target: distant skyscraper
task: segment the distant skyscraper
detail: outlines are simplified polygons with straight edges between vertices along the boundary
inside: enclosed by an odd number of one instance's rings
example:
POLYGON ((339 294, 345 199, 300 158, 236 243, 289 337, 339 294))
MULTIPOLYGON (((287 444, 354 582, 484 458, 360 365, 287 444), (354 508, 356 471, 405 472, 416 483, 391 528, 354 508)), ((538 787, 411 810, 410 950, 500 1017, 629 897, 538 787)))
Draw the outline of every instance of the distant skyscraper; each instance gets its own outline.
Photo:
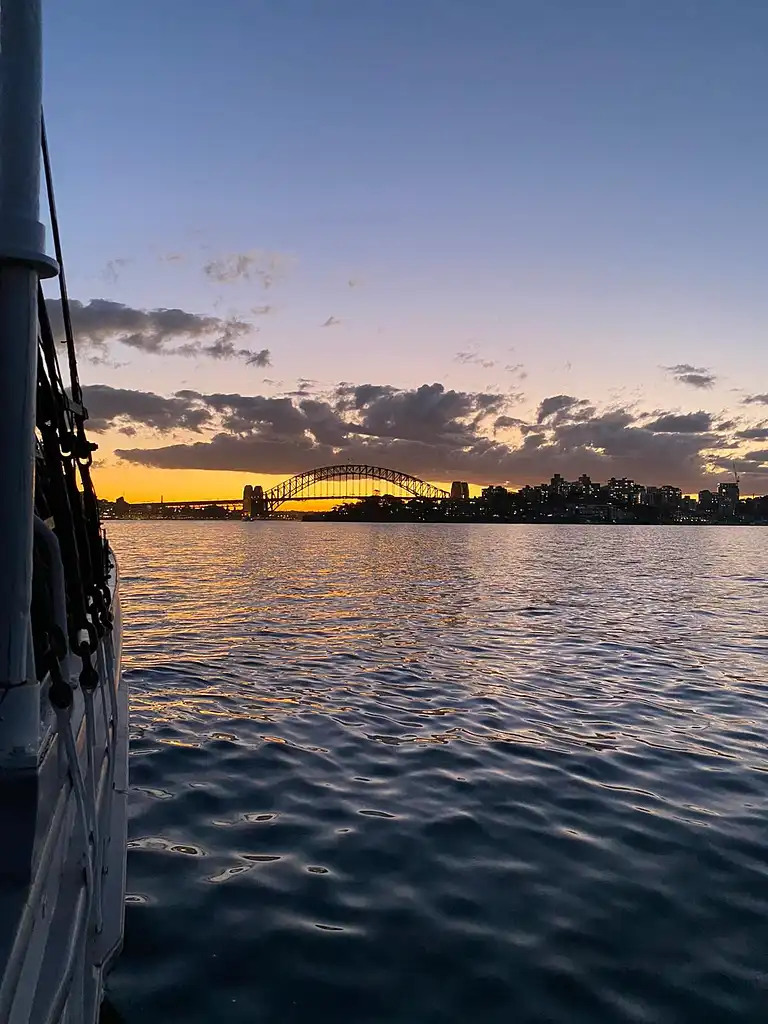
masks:
POLYGON ((619 479, 611 478, 608 485, 609 494, 611 499, 628 505, 636 504, 639 501, 643 488, 636 484, 631 479, 623 478, 619 479))
POLYGON ((551 479, 550 486, 550 494, 553 495, 562 496, 566 495, 571 485, 559 474, 555 474, 551 479))
POLYGON ((711 490, 705 489, 698 493, 698 499, 699 505, 702 510, 710 510, 716 505, 716 496, 711 490))
POLYGON ((668 485, 665 485, 660 488, 662 499, 662 503, 671 507, 676 508, 680 506, 682 499, 682 492, 680 488, 668 485))
POLYGON ((740 496, 739 485, 734 482, 728 482, 724 483, 720 483, 718 487, 718 505, 724 510, 733 511, 738 504, 740 496))

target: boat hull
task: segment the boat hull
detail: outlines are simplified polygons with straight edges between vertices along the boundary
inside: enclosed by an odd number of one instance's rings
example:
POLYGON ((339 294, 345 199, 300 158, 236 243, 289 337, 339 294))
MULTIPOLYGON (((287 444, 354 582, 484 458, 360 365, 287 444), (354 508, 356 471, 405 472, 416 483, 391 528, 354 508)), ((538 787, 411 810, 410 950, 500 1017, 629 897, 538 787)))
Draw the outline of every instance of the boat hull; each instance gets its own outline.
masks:
MULTIPOLYGON (((47 682, 41 685, 41 741, 37 767, 0 772, 0 819, 7 823, 0 849, 0 1020, 5 1024, 93 1024, 98 1018, 105 976, 122 946, 124 917, 128 777, 128 691, 121 673, 122 630, 118 573, 113 558, 110 584, 114 622, 112 631, 102 639, 92 659, 102 681, 92 696, 90 707, 91 743, 87 718, 87 696, 78 685, 68 718, 73 744, 68 744, 47 695, 47 682), (84 834, 83 801, 78 799, 72 776, 79 770, 86 786, 89 838, 84 834)), ((78 660, 71 656, 67 666, 70 680, 78 678, 78 660)))

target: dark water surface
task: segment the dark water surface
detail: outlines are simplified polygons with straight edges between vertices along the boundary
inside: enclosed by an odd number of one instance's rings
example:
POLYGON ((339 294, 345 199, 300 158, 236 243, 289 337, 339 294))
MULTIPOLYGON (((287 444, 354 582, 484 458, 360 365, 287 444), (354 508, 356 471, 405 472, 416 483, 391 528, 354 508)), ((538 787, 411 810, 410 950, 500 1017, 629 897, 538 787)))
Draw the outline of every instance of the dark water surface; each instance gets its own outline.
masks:
POLYGON ((768 532, 761 529, 272 523, 113 523, 109 530, 121 562, 125 616, 125 669, 132 688, 131 814, 125 951, 109 983, 112 1002, 128 1024, 223 1022, 556 1022, 764 1022, 768 1020, 768 532))

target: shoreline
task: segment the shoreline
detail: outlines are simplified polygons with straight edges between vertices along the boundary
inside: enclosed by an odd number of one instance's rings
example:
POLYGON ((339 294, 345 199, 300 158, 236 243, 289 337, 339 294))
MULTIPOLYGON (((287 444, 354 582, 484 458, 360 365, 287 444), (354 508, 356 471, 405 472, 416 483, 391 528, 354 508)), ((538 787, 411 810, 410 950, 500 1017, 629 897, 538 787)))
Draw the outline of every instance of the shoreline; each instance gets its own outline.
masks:
POLYGON ((208 522, 212 523, 285 522, 339 523, 348 525, 377 524, 429 526, 434 525, 484 525, 507 526, 537 525, 558 526, 602 526, 611 527, 644 526, 650 527, 685 526, 718 527, 726 526, 753 527, 768 526, 768 522, 720 521, 667 520, 662 522, 623 520, 618 521, 538 518, 506 520, 498 519, 438 519, 432 520, 384 519, 358 519, 336 518, 308 513, 300 516, 279 516, 254 518, 174 517, 133 516, 127 517, 101 518, 103 523, 122 522, 192 523, 208 522))

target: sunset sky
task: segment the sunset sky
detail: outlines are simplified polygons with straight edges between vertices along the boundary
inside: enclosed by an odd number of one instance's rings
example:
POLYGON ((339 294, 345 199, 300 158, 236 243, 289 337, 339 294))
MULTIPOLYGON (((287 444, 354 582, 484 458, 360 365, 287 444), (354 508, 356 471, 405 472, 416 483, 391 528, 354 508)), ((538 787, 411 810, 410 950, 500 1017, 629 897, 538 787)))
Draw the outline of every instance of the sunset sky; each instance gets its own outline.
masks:
POLYGON ((332 0, 75 0, 46 3, 45 104, 86 401, 100 446, 97 485, 102 497, 140 499, 236 496, 245 483, 270 483, 307 468, 347 460, 393 467, 430 480, 519 485, 562 475, 621 476, 693 490, 730 478, 736 460, 745 494, 768 492, 768 132, 768 5, 762 0, 332 0))

